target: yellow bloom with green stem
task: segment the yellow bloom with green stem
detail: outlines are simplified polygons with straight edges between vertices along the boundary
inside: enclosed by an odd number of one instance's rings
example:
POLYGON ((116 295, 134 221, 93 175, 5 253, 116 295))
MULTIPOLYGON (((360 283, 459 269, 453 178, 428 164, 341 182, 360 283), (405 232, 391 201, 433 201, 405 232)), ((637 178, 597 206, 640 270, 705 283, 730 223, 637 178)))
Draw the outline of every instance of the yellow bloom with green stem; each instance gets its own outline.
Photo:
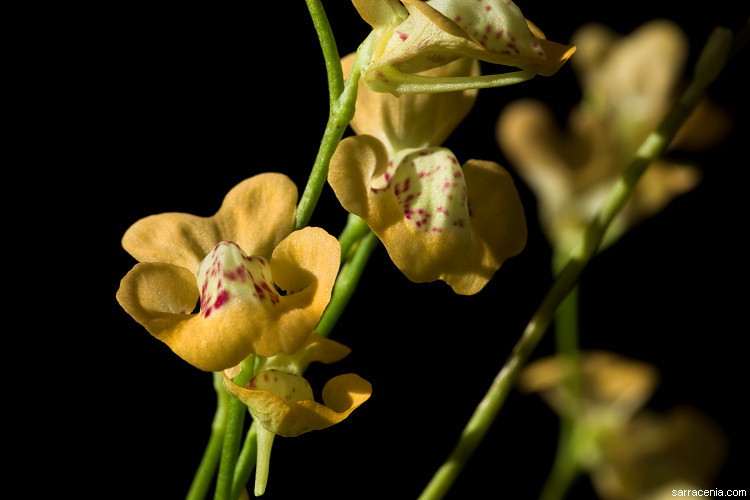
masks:
POLYGON ((297 196, 296 185, 283 174, 265 173, 250 178, 235 186, 227 195, 217 213, 209 218, 182 213, 164 213, 140 219, 126 231, 122 241, 123 247, 139 261, 123 279, 117 293, 117 300, 125 310, 152 335, 166 344, 184 360, 200 369, 215 372, 234 366, 250 355, 272 356, 278 353, 294 353, 302 347, 315 327, 330 299, 340 262, 340 248, 337 240, 322 229, 311 227, 292 232, 297 196))
MULTIPOLYGON (((339 145, 330 162, 328 181, 342 206, 363 220, 383 243, 392 261, 413 282, 445 281, 457 293, 471 296, 482 289, 506 259, 517 254, 524 248, 527 234, 523 207, 510 174, 497 163, 471 159, 462 166, 450 150, 441 146, 468 113, 476 100, 476 89, 445 93, 395 96, 376 92, 360 83, 352 127, 358 135, 344 139, 339 145)), ((447 64, 427 70, 426 74, 436 77, 449 77, 478 74, 478 63, 468 58, 461 58, 447 64)), ((351 56, 344 59, 345 70, 351 65, 351 56)))
POLYGON ((264 493, 268 475, 271 449, 275 435, 294 437, 307 432, 324 429, 342 421, 370 397, 372 390, 371 384, 354 373, 337 376, 328 381, 322 391, 323 404, 315 402, 311 386, 301 375, 308 364, 315 361, 329 363, 337 361, 348 355, 350 351, 346 346, 313 332, 300 350, 292 354, 282 354, 262 359, 256 368, 255 375, 244 387, 235 384, 231 379, 239 372, 240 366, 224 371, 224 386, 228 392, 245 404, 257 425, 257 456, 255 494, 260 495, 264 493))

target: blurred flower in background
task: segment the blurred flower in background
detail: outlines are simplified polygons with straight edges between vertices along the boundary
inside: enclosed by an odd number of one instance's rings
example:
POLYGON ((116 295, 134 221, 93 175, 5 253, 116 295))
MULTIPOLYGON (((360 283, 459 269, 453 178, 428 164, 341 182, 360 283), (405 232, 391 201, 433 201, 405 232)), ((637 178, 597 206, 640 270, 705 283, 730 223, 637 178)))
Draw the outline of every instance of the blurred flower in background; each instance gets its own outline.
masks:
MULTIPOLYGON (((688 38, 676 24, 668 20, 651 20, 624 37, 600 23, 583 24, 571 38, 578 51, 570 61, 582 91, 582 100, 569 113, 565 126, 561 127, 550 108, 539 100, 523 99, 512 102, 501 112, 496 129, 499 145, 511 164, 534 192, 538 200, 540 223, 549 241, 557 250, 568 253, 590 221, 617 177, 625 168, 644 139, 654 130, 677 96, 688 54, 688 38)), ((693 165, 662 158, 648 168, 631 200, 609 229, 603 247, 609 245, 637 223, 659 212, 675 197, 693 189, 700 182, 700 173, 693 165)), ((704 101, 685 124, 670 146, 670 150, 693 152, 709 149, 719 143, 727 134, 732 122, 726 112, 704 101)))
POLYGON ((656 367, 612 352, 589 350, 581 353, 578 371, 580 390, 575 396, 565 383, 565 365, 560 357, 550 356, 531 363, 524 369, 519 380, 519 387, 523 392, 539 394, 557 413, 562 413, 566 400, 576 397, 581 405, 573 425, 574 449, 572 455, 577 470, 589 474, 594 488, 602 500, 654 500, 671 496, 673 489, 703 489, 711 486, 725 460, 728 444, 725 434, 714 421, 697 409, 687 406, 675 406, 664 412, 657 412, 643 407, 658 387, 659 373, 656 367))

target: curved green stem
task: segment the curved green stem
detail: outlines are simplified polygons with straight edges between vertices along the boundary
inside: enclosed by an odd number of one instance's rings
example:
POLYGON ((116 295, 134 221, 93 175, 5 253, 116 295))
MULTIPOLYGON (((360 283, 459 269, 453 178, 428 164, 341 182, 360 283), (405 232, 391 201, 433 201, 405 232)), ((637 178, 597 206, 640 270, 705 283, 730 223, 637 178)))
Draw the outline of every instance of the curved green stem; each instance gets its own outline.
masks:
POLYGON ((320 0, 305 0, 315 29, 318 36, 320 46, 323 53, 325 66, 328 79, 329 95, 329 102, 332 109, 335 101, 343 90, 344 80, 338 52, 334 35, 322 4, 320 0))
POLYGON ((674 104, 658 128, 649 135, 636 153, 634 158, 609 192, 603 205, 581 240, 526 327, 507 360, 467 423, 447 461, 439 468, 419 498, 423 500, 435 500, 443 497, 455 481, 463 468, 488 431, 508 396, 522 368, 548 328, 559 306, 576 285, 582 272, 598 249, 611 222, 628 200, 636 184, 649 164, 662 154, 681 126, 697 105, 706 89, 718 75, 726 62, 729 51, 726 42, 727 30, 712 36, 697 64, 695 73, 688 86, 674 104))
POLYGON ((215 472, 219 462, 226 425, 226 419, 230 396, 223 388, 221 373, 213 373, 213 383, 217 396, 217 406, 211 426, 211 434, 206 448, 189 490, 186 496, 186 500, 203 500, 205 497, 213 481, 215 472))
MULTIPOLYGON (((372 33, 360 46, 350 75, 336 99, 332 99, 330 114, 311 173, 297 208, 294 229, 301 229, 308 224, 327 179, 329 162, 342 138, 347 126, 354 115, 358 85, 361 74, 361 67, 363 62, 368 60, 373 48, 374 37, 372 33)), ((336 75, 342 71, 337 51, 336 54, 336 75)), ((326 61, 330 60, 335 54, 327 54, 326 61)), ((330 77, 329 81, 336 81, 338 77, 330 77)), ((326 66, 335 66, 328 62, 326 66)), ((329 73, 334 70, 329 68, 329 73)))

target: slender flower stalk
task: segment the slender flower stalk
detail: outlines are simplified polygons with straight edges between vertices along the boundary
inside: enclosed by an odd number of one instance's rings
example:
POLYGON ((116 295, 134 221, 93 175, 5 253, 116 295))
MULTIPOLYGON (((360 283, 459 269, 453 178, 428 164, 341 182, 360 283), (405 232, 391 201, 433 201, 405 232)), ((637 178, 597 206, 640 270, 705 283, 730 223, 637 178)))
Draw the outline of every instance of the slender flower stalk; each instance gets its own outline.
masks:
MULTIPOLYGON (((314 210, 327 179, 330 160, 343 136, 347 126, 352 119, 354 115, 358 86, 362 65, 369 60, 370 54, 373 48, 374 36, 370 35, 359 47, 353 68, 341 91, 337 95, 336 99, 330 99, 330 114, 312 170, 297 209, 294 228, 299 229, 307 225, 314 210)), ((323 45, 327 71, 329 75, 329 83, 337 88, 329 88, 329 96, 337 91, 339 80, 343 78, 340 60, 334 43, 323 45)), ((321 17, 325 16, 321 6, 319 10, 310 11, 321 17)), ((316 22, 316 27, 320 25, 327 26, 327 22, 316 22)), ((307 4, 318 2, 311 0, 307 4)))
POLYGON ((647 137, 626 169, 610 191, 602 207, 560 273, 528 324, 504 365, 470 418, 450 456, 437 471, 420 496, 418 500, 434 500, 443 498, 457 478, 463 468, 490 428, 515 383, 521 369, 549 327, 559 306, 576 286, 581 274, 597 251, 611 222, 628 200, 637 182, 651 162, 662 154, 681 126, 698 104, 706 89, 720 73, 727 61, 732 38, 728 29, 716 28, 699 59, 692 79, 656 130, 647 137))
MULTIPOLYGON (((223 443, 214 500, 233 500, 232 495, 235 466, 237 461, 245 415, 247 411, 245 405, 236 398, 230 397, 229 407, 227 416, 226 429, 223 443)), ((252 378, 254 370, 254 357, 251 357, 242 362, 242 371, 235 377, 234 382, 239 385, 243 386, 252 378)))
POLYGON ((208 492, 212 482, 218 465, 225 433, 226 423, 226 419, 230 397, 223 387, 221 373, 213 372, 213 383, 217 396, 217 408, 212 422, 210 438, 185 500, 202 500, 208 492))

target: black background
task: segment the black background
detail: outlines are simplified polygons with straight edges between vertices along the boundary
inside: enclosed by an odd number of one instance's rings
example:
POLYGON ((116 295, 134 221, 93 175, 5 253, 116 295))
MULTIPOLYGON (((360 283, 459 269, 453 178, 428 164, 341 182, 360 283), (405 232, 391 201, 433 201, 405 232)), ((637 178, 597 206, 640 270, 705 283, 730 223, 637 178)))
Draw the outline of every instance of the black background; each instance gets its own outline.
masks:
MULTIPOLYGON (((141 217, 170 210, 211 216, 231 186, 264 170, 286 173, 303 189, 329 112, 322 55, 304 2, 216 5, 125 4, 84 12, 95 17, 66 32, 71 48, 56 55, 72 62, 60 76, 69 90, 50 97, 60 107, 51 124, 65 134, 60 150, 77 165, 60 173, 78 188, 65 194, 81 233, 70 247, 86 249, 71 260, 77 267, 99 259, 87 296, 70 307, 89 311, 75 342, 65 341, 79 356, 66 358, 72 374, 60 409, 74 437, 60 445, 62 475, 51 487, 79 498, 183 499, 207 441, 215 402, 211 377, 180 360, 126 315, 113 298, 120 280, 135 262, 118 243, 126 228, 141 217), (83 124, 70 130, 66 116, 74 116, 83 124), (71 458, 83 448, 85 459, 71 458)), ((539 230, 533 193, 518 179, 531 235, 524 253, 508 261, 484 290, 474 297, 456 297, 444 283, 412 284, 390 262, 382 246, 374 252, 358 290, 331 337, 353 348, 351 356, 334 365, 314 367, 307 372, 314 389, 338 373, 356 372, 373 384, 374 396, 342 424, 297 438, 276 439, 266 498, 416 498, 452 448, 460 432, 550 285, 549 247, 539 230)), ((611 350, 658 365, 663 382, 649 405, 657 410, 688 403, 716 418, 731 440, 730 456, 715 487, 749 489, 746 374, 746 216, 748 112, 746 60, 733 63, 709 92, 716 102, 733 110, 736 122, 732 136, 714 151, 690 157, 702 167, 703 183, 594 259, 581 282, 582 347, 611 350)), ((446 498, 535 498, 551 463, 557 431, 556 417, 537 397, 512 392, 495 424, 446 498)), ((601 21, 625 34, 653 17, 666 17, 680 24, 692 40, 689 65, 715 24, 741 28, 749 14, 741 2, 713 2, 703 5, 658 0, 646 3, 517 2, 524 13, 553 40, 564 43, 584 22, 601 21)), ((494 140, 495 121, 503 105, 521 96, 539 97, 552 105, 561 119, 581 97, 571 70, 566 66, 556 75, 513 87, 482 91, 472 113, 446 143, 462 162, 472 157, 496 161, 511 168, 494 140)), ((342 55, 354 50, 369 30, 348 1, 326 2, 325 6, 342 55)), ((311 222, 337 235, 347 218, 327 186, 311 222)), ((570 498, 594 498, 586 478, 576 484, 570 498)), ((553 353, 552 334, 547 335, 532 357, 553 353)))

